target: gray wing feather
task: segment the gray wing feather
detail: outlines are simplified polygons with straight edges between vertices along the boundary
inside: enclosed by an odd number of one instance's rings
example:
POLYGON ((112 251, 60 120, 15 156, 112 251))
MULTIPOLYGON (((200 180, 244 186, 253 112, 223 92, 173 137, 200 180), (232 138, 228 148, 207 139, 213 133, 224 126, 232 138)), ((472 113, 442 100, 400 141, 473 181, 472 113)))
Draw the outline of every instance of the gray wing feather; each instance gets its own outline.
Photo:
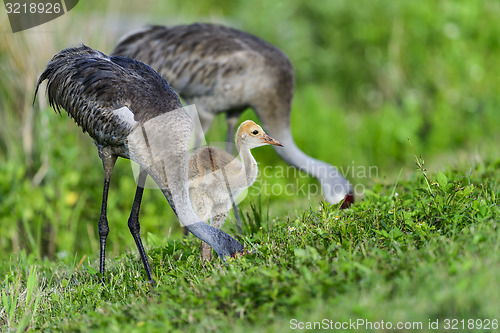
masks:
POLYGON ((122 57, 111 57, 83 45, 79 47, 66 49, 55 55, 39 78, 35 93, 35 98, 41 81, 47 80, 47 90, 49 103, 59 114, 61 108, 66 110, 76 123, 98 143, 102 145, 122 145, 124 139, 130 130, 120 119, 112 114, 113 110, 126 106, 133 112, 135 121, 146 121, 160 114, 182 107, 180 100, 167 81, 148 66, 138 61, 122 57))

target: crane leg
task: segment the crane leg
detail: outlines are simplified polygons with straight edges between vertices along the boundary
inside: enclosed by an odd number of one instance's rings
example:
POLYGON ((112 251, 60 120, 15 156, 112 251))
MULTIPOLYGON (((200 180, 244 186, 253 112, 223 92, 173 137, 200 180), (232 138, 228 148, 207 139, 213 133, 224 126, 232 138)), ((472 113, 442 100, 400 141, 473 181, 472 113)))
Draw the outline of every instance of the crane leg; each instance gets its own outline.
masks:
POLYGON ((141 168, 138 178, 138 184, 130 216, 128 220, 128 226, 131 233, 134 239, 146 272, 149 282, 153 285, 155 285, 155 281, 152 277, 152 273, 147 256, 140 237, 140 228, 139 215, 140 207, 141 203, 147 175, 146 171, 141 168))
POLYGON ((233 153, 234 145, 234 137, 237 125, 240 117, 243 111, 239 110, 235 110, 237 111, 230 111, 226 112, 227 135, 226 138, 226 151, 232 154, 233 153))
POLYGON ((111 176, 117 157, 100 150, 99 153, 103 163, 104 173, 104 181, 102 201, 101 212, 98 224, 100 244, 100 273, 103 274, 105 273, 105 253, 106 241, 109 231, 107 216, 107 205, 108 193, 111 176))
POLYGON ((201 241, 200 248, 201 258, 202 262, 209 261, 213 260, 212 259, 212 249, 208 244, 203 241, 201 241))
POLYGON ((204 110, 201 106, 199 107, 200 113, 198 114, 201 126, 201 133, 199 127, 197 132, 195 129, 195 135, 194 148, 200 147, 202 144, 206 144, 206 134, 208 131, 215 117, 215 115, 211 113, 207 113, 202 110, 204 110))
MULTIPOLYGON (((201 261, 203 262, 208 261, 212 261, 212 248, 208 244, 203 241, 201 241, 200 249, 201 257, 201 261)), ((229 212, 224 212, 211 217, 210 220, 210 225, 215 228, 219 229, 223 226, 229 212)))
MULTIPOLYGON (((229 213, 229 211, 214 215, 210 220, 210 226, 219 229, 222 227, 229 213)), ((203 241, 202 241, 200 246, 201 258, 203 262, 212 260, 212 249, 208 244, 203 241)))

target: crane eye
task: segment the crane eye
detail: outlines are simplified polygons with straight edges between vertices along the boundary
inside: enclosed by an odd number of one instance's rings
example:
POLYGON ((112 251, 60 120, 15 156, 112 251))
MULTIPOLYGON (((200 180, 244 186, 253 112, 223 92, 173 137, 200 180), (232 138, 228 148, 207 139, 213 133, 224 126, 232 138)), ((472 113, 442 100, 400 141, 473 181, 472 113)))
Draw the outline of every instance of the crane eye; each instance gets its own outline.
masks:
POLYGON ((252 133, 253 135, 257 135, 259 133, 258 130, 254 130, 252 133))

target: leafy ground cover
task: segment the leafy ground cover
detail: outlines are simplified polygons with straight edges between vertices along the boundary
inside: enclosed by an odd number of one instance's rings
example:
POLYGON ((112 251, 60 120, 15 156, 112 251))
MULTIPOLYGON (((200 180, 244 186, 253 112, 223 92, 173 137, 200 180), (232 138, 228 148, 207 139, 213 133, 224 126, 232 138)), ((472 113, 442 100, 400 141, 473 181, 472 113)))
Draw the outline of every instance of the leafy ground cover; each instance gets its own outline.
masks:
MULTIPOLYGON (((227 266, 217 260, 206 266, 201 265, 197 240, 192 237, 186 240, 168 240, 151 234, 149 254, 158 286, 152 289, 146 281, 140 260, 134 252, 108 259, 109 269, 101 284, 95 255, 79 257, 60 263, 22 254, 3 263, 2 270, 8 272, 1 285, 2 310, 0 317, 3 328, 78 331, 253 331, 288 331, 296 325, 328 319, 335 323, 362 320, 377 324, 420 323, 426 331, 430 322, 438 321, 442 331, 447 319, 490 321, 490 328, 482 331, 495 331, 500 306, 497 280, 500 273, 499 239, 500 233, 498 226, 499 212, 498 167, 497 163, 478 166, 468 174, 458 171, 439 172, 435 175, 420 170, 409 180, 386 185, 377 183, 367 194, 365 200, 344 211, 324 202, 319 209, 309 209, 296 218, 267 218, 257 204, 250 216, 253 222, 246 221, 244 233, 240 236, 250 253, 228 260, 227 266)), ((359 326, 361 330, 371 331, 369 326, 359 326)), ((477 331, 466 326, 464 331, 477 331)))

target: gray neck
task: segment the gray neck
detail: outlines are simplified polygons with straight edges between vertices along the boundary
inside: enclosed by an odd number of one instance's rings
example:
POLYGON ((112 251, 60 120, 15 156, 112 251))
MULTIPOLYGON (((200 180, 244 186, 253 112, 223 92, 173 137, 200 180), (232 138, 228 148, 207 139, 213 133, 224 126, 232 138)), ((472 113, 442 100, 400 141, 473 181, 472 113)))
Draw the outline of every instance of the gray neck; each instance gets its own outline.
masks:
POLYGON ((337 203, 344 199, 345 195, 353 192, 352 187, 348 180, 343 177, 339 172, 337 168, 325 162, 313 158, 307 155, 298 148, 294 141, 290 131, 285 129, 274 132, 270 129, 268 129, 271 135, 281 142, 284 145, 275 149, 279 156, 287 163, 305 172, 318 179, 322 187, 324 198, 331 203, 337 203))

